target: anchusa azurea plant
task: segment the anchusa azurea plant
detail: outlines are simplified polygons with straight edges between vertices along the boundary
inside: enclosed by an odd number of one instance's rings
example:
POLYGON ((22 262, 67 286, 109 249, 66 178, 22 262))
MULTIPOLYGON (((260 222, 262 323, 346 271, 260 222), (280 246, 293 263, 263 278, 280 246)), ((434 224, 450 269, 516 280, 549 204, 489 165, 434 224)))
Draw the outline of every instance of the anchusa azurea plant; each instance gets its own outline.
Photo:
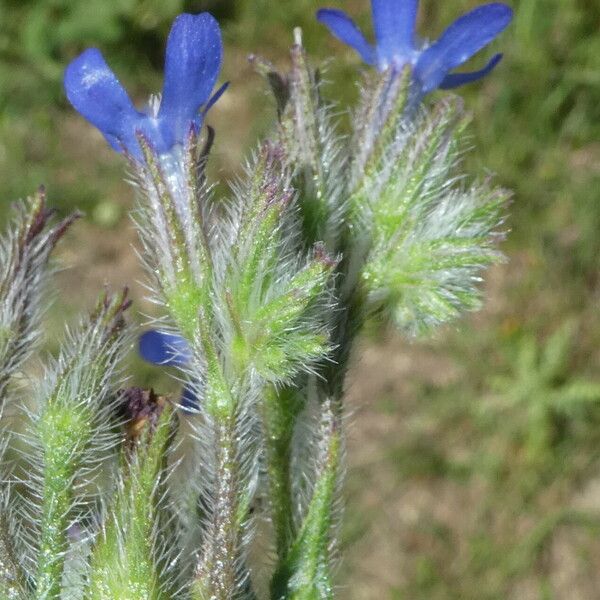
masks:
POLYGON ((362 76, 360 101, 347 119, 307 57, 299 31, 295 32, 288 72, 277 72, 265 58, 250 58, 273 92, 277 119, 269 138, 259 143, 226 199, 216 197, 205 170, 215 135, 205 117, 227 86, 217 87, 223 54, 220 26, 210 14, 182 14, 175 20, 167 42, 163 91, 142 109, 136 108, 98 49, 87 49, 65 69, 66 98, 124 158, 138 195, 134 217, 141 239, 139 254, 148 272, 147 288, 159 311, 155 322, 138 339, 138 350, 147 361, 176 368, 184 393, 173 398, 124 384, 122 361, 136 335, 126 323, 127 293, 103 293, 90 315, 67 333, 58 356, 35 370, 28 361, 40 336, 50 253, 77 215, 54 223, 42 190, 20 206, 0 245, 0 397, 3 413, 2 509, 0 516, 0 598, 115 600, 165 599, 220 600, 232 599, 323 600, 335 597, 344 454, 344 384, 355 340, 368 318, 390 321, 409 335, 422 334, 479 305, 478 285, 484 267, 502 258, 497 249, 507 194, 486 180, 470 182, 457 170, 467 118, 456 96, 426 97, 433 90, 468 83, 488 73, 500 59, 498 54, 480 72, 452 73, 505 29, 512 13, 504 4, 485 4, 457 20, 431 45, 416 39, 417 0, 372 0, 375 45, 340 11, 323 8, 316 15, 335 35, 358 51, 369 67, 362 76))

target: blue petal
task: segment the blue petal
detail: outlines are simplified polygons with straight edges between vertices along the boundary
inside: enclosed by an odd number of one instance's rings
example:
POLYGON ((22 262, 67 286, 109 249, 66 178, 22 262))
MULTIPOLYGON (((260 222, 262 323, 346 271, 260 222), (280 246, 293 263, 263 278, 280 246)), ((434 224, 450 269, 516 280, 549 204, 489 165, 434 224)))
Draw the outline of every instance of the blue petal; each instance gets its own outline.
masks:
POLYGON ((86 50, 69 64, 64 74, 64 85, 67 97, 70 102, 78 112, 100 130, 114 149, 121 151, 125 148, 132 152, 137 152, 138 146, 135 136, 135 129, 144 116, 136 110, 128 95, 106 62, 98 49, 92 48, 86 50))
POLYGON ((512 10, 506 5, 499 3, 491 3, 477 8, 462 16, 446 29, 442 36, 422 53, 417 62, 414 73, 415 77, 420 84, 424 93, 429 92, 438 87, 448 72, 464 63, 476 53, 492 41, 509 23, 512 17, 512 10))
POLYGON ((395 59, 408 60, 414 48, 414 37, 418 4, 418 0, 372 0, 372 8, 373 22, 377 45, 377 54, 378 64, 381 69, 385 69, 395 59))
POLYGON ((212 107, 218 101, 228 88, 231 82, 226 82, 213 94, 205 105, 202 109, 202 114, 205 115, 212 107))
POLYGON ((180 336, 156 330, 149 330, 141 335, 138 340, 139 352, 142 358, 148 362, 160 365, 173 365, 178 366, 187 364, 191 358, 191 351, 186 340, 180 336))
POLYGON ((179 403, 180 407, 187 412, 193 412, 198 410, 199 406, 197 394, 192 386, 186 385, 183 389, 179 403))
POLYGON ((176 18, 170 32, 167 44, 165 66, 165 77, 161 102, 158 114, 164 143, 167 148, 185 140, 201 106, 207 102, 217 79, 222 61, 222 42, 220 29, 216 20, 208 12, 197 15, 183 14, 176 18))
POLYGON ((374 64, 375 60, 375 50, 366 39, 363 34, 350 17, 349 17, 342 11, 334 9, 320 9, 316 15, 318 20, 325 25, 326 25, 332 34, 341 41, 356 50, 367 64, 374 64))
POLYGON ((465 84, 470 83, 482 78, 491 72, 500 61, 502 57, 502 54, 495 54, 490 60, 485 67, 477 71, 451 74, 446 75, 439 86, 440 89, 451 89, 465 84))

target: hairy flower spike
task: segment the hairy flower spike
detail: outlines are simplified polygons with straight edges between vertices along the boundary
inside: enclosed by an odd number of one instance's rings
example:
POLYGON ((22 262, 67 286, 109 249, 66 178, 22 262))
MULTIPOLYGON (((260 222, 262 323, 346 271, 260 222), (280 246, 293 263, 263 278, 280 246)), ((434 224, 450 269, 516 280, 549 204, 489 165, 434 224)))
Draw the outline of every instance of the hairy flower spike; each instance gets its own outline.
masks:
POLYGON ((496 54, 482 70, 468 73, 450 73, 454 69, 459 67, 492 41, 509 23, 512 17, 512 9, 501 3, 491 3, 476 8, 459 18, 447 28, 438 40, 429 45, 417 44, 415 30, 418 0, 371 0, 376 42, 374 46, 369 43, 354 22, 342 11, 334 9, 322 9, 317 12, 317 18, 329 28, 333 35, 356 50, 367 64, 376 66, 379 71, 391 70, 398 73, 405 65, 411 65, 414 79, 420 94, 426 94, 438 88, 449 89, 480 79, 489 73, 501 59, 501 54, 496 54))
POLYGON ((28 464, 24 482, 27 499, 23 498, 22 510, 34 527, 26 541, 29 548, 26 566, 31 567, 30 561, 36 562, 35 574, 36 598, 59 598, 63 584, 65 557, 69 545, 68 528, 72 521, 84 514, 84 505, 90 500, 91 490, 79 489, 74 482, 92 478, 94 473, 117 443, 113 382, 124 350, 125 335, 123 313, 128 308, 127 291, 115 296, 103 295, 89 318, 66 340, 58 360, 48 367, 46 375, 35 392, 36 406, 24 409, 29 422, 24 440, 27 450, 24 456, 28 464))
POLYGON ((372 247, 361 278, 369 296, 370 310, 384 309, 401 328, 413 334, 425 332, 435 326, 479 305, 479 295, 476 286, 479 280, 478 274, 482 268, 502 258, 494 247, 495 229, 502 223, 502 211, 508 198, 504 190, 492 188, 488 183, 475 184, 469 188, 460 184, 448 185, 456 160, 457 141, 465 121, 458 102, 444 102, 432 114, 409 126, 401 123, 396 138, 396 148, 382 157, 379 167, 371 173, 367 186, 356 201, 363 204, 365 221, 371 223, 372 247))
POLYGON ((287 74, 279 74, 268 61, 256 56, 249 57, 258 73, 266 78, 275 97, 279 121, 278 138, 284 152, 284 161, 293 178, 293 184, 302 200, 298 204, 302 217, 304 242, 309 249, 315 242, 324 242, 329 252, 337 253, 346 206, 344 202, 345 184, 343 173, 347 154, 344 149, 343 139, 335 131, 334 107, 323 100, 321 89, 321 75, 310 63, 302 43, 301 29, 295 29, 294 44, 290 51, 291 69, 287 74))
POLYGON ((143 133, 158 154, 171 153, 174 147, 185 145, 190 131, 198 132, 202 125, 205 114, 225 90, 225 85, 210 97, 222 64, 222 43, 220 29, 215 19, 208 12, 195 15, 185 14, 178 16, 173 24, 167 43, 165 66, 165 78, 160 102, 155 106, 150 105, 144 112, 138 111, 114 74, 108 66, 99 50, 93 48, 85 51, 69 65, 65 72, 64 83, 68 99, 78 112, 99 129, 115 150, 125 151, 137 160, 142 160, 143 156, 138 140, 138 135, 143 133))
POLYGON ((168 473, 167 464, 167 451, 173 437, 174 427, 172 408, 164 399, 153 394, 131 389, 126 392, 125 412, 130 417, 127 421, 128 438, 121 457, 122 468, 114 496, 107 508, 105 522, 92 551, 90 580, 88 594, 89 600, 109 600, 113 599, 134 600, 141 598, 153 600, 171 596, 171 587, 175 584, 170 579, 170 572, 176 563, 177 548, 167 547, 160 535, 168 530, 168 509, 165 486, 168 473))
POLYGON ((0 408, 5 401, 7 385, 11 376, 18 370, 34 348, 40 333, 40 320, 42 312, 42 297, 48 273, 48 262, 50 255, 56 244, 70 226, 80 215, 75 213, 57 224, 49 225, 53 212, 47 208, 44 188, 40 188, 36 194, 25 203, 17 206, 18 214, 9 230, 9 235, 0 240, 0 408))
MULTIPOLYGON (((44 188, 40 188, 36 194, 24 203, 17 206, 17 215, 7 233, 0 241, 0 252, 2 266, 0 270, 0 415, 8 403, 14 402, 15 396, 10 389, 11 378, 16 374, 33 351, 40 336, 44 289, 49 272, 48 261, 56 244, 79 214, 72 215, 58 224, 51 225, 52 211, 47 208, 44 188)), ((2 464, 2 485, 0 489, 0 595, 7 598, 24 599, 27 576, 22 563, 17 520, 18 507, 14 492, 8 483, 13 477, 2 464)), ((4 458, 6 449, 12 440, 5 434, 0 447, 0 458, 4 458)))

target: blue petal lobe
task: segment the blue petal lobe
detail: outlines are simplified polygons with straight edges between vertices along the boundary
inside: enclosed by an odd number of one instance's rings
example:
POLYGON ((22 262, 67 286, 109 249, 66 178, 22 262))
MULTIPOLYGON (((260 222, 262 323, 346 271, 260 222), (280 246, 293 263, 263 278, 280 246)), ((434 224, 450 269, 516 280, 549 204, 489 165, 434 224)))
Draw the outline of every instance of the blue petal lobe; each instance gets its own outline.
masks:
POLYGON ((157 330, 150 330, 145 332, 139 337, 138 344, 139 352, 142 358, 148 362, 159 365, 172 365, 179 366, 187 364, 191 358, 191 351, 186 340, 180 336, 157 330))
POLYGON ((439 86, 440 89, 451 89, 481 79, 492 71, 502 58, 503 54, 495 54, 485 67, 477 71, 451 74, 446 75, 439 86))
POLYGON ((199 405, 198 398, 195 391, 193 387, 189 385, 185 385, 183 389, 179 403, 180 407, 187 412, 193 412, 199 409, 199 405))
POLYGON ((414 48, 414 36, 418 6, 418 0, 372 0, 372 8, 373 22, 377 44, 377 56, 379 67, 384 69, 395 59, 407 59, 414 48))
POLYGON ((144 117, 135 108, 126 92, 106 62, 98 49, 91 48, 86 50, 71 62, 65 70, 64 85, 67 97, 70 102, 79 113, 101 131, 113 148, 119 151, 126 149, 133 152, 137 151, 138 146, 135 136, 135 126, 144 117))
POLYGON ((164 143, 167 148, 184 141, 200 107, 208 101, 218 76, 222 61, 222 39, 218 22, 208 13, 202 13, 197 15, 187 14, 180 15, 175 19, 168 38, 165 65, 165 77, 161 102, 158 114, 164 143))
POLYGON ((344 12, 336 9, 320 9, 316 15, 317 19, 322 23, 327 26, 331 33, 342 42, 348 45, 358 52, 366 64, 374 64, 375 60, 375 50, 369 43, 351 18, 347 16, 344 12))
POLYGON ((202 114, 205 115, 220 98, 228 88, 231 82, 226 82, 213 94, 206 104, 202 109, 202 114))
POLYGON ((423 92, 426 93, 438 87, 448 72, 464 63, 476 53, 492 41, 510 22, 513 12, 509 7, 501 3, 491 3, 479 7, 462 16, 446 29, 440 38, 424 51, 419 58, 415 67, 415 78, 420 82, 423 92))

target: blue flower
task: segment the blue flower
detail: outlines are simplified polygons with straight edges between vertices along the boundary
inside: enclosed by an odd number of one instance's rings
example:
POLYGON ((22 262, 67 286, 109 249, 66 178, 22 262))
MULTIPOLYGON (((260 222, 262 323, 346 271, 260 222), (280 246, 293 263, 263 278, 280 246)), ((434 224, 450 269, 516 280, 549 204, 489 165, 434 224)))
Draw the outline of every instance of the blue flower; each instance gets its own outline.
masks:
POLYGON ((87 49, 69 64, 65 72, 64 82, 67 98, 78 112, 99 129, 114 149, 126 152, 138 159, 142 156, 136 135, 141 132, 159 154, 169 152, 176 144, 184 144, 191 130, 199 131, 205 114, 225 90, 226 84, 210 97, 222 64, 222 42, 220 29, 216 20, 208 12, 196 15, 182 14, 175 19, 168 38, 166 53, 164 82, 160 104, 155 103, 144 112, 139 112, 97 48, 87 49))
MULTIPOLYGON (((181 336, 157 330, 148 330, 139 337, 138 344, 138 348, 140 356, 149 363, 162 366, 173 366, 182 367, 189 363, 191 359, 191 350, 186 340, 181 336)), ((198 408, 198 403, 196 394, 192 386, 186 385, 183 389, 179 404, 184 410, 192 411, 198 408)))
POLYGON ((509 23, 512 17, 512 9, 501 3, 492 3, 480 6, 460 17, 446 29, 438 40, 428 45, 422 45, 417 39, 415 30, 418 0, 372 0, 372 12, 376 43, 371 45, 357 26, 343 11, 332 9, 322 9, 317 12, 317 19, 326 25, 333 35, 356 50, 367 64, 376 66, 381 72, 391 68, 398 70, 407 64, 412 65, 414 80, 419 87, 421 94, 429 93, 437 88, 448 89, 477 80, 489 73, 501 59, 501 54, 496 54, 482 70, 465 73, 449 73, 460 66, 492 41, 509 23))
POLYGON ((187 364, 191 359, 191 351, 187 342, 183 337, 162 331, 156 330, 148 330, 139 337, 138 344, 139 353, 143 359, 150 363, 163 366, 182 366, 187 364))

